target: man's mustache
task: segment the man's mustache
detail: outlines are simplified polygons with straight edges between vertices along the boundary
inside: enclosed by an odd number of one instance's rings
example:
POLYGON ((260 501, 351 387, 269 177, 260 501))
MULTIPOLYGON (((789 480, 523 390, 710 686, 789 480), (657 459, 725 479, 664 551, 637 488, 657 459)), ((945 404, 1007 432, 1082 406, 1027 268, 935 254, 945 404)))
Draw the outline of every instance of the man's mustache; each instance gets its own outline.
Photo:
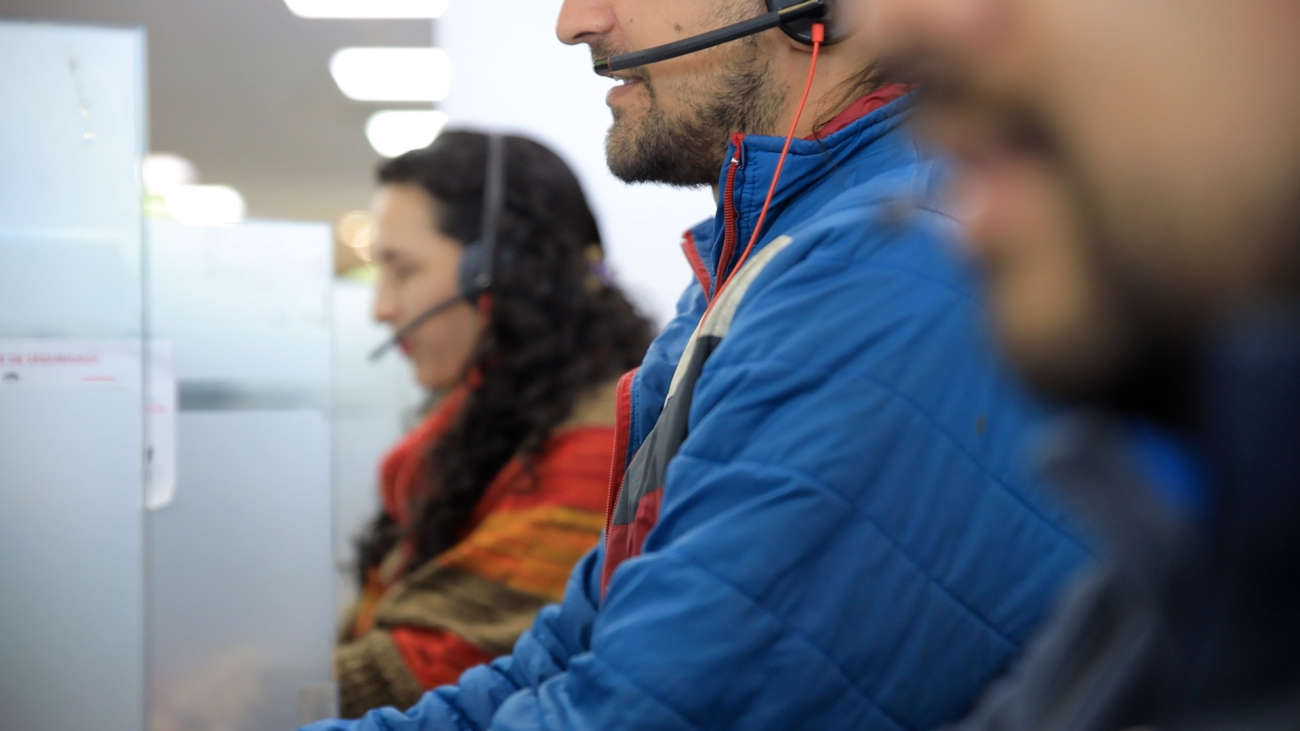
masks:
MULTIPOLYGON (((590 50, 593 65, 600 60, 627 53, 632 49, 616 48, 612 45, 602 40, 587 41, 590 50)), ((619 77, 628 77, 645 81, 649 78, 645 66, 640 66, 618 71, 619 77)))

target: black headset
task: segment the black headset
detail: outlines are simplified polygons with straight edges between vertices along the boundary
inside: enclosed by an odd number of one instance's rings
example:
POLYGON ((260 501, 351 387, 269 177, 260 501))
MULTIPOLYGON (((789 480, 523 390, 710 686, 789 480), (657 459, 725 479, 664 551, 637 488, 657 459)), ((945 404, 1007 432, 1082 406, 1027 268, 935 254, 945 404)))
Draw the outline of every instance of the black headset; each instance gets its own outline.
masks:
POLYGON ((759 33, 779 26, 788 36, 808 45, 813 44, 812 27, 815 23, 822 23, 826 28, 824 44, 831 44, 843 39, 847 35, 834 25, 832 0, 766 0, 767 13, 738 23, 668 44, 597 60, 594 64, 594 72, 606 77, 618 71, 640 67, 690 54, 759 33))
POLYGON ((373 362, 427 321, 462 302, 474 304, 492 287, 496 261, 497 237, 500 219, 505 200, 506 156, 506 138, 498 134, 489 134, 487 141, 487 157, 480 239, 465 246, 457 273, 459 293, 428 308, 396 331, 392 337, 369 356, 373 362))

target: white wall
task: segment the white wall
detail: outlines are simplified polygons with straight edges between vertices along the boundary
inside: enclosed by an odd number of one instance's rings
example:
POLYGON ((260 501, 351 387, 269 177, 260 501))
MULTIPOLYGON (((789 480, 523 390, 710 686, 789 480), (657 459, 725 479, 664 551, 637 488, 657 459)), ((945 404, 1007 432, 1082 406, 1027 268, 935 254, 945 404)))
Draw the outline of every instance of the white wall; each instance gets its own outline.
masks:
POLYGON ((620 282, 643 309, 662 324, 671 316, 677 298, 692 276, 680 248, 681 234, 701 219, 712 216, 715 207, 708 189, 681 190, 655 185, 629 185, 615 179, 604 164, 604 138, 612 118, 604 100, 611 83, 591 72, 590 54, 586 46, 566 47, 555 38, 555 23, 562 0, 453 0, 447 14, 435 23, 435 44, 447 51, 452 59, 452 90, 440 107, 450 115, 453 125, 471 125, 527 134, 555 148, 577 171, 600 222, 610 262, 620 282))

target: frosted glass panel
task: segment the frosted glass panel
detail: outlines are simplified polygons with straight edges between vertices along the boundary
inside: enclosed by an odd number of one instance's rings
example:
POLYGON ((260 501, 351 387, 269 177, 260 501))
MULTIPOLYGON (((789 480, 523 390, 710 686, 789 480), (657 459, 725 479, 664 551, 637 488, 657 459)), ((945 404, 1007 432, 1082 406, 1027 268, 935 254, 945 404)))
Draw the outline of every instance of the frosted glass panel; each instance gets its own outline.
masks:
POLYGON ((43 229, 6 227, 0 233, 0 332, 43 337, 114 334, 132 335, 140 332, 141 312, 138 233, 132 238, 122 237, 115 239, 101 232, 68 230, 57 227, 43 229))
POLYGON ((169 347, 178 387, 180 412, 176 424, 176 488, 173 502, 150 514, 150 726, 153 731, 257 731, 293 728, 331 713, 330 658, 335 622, 331 518, 331 429, 329 424, 331 231, 321 224, 253 222, 227 227, 196 227, 156 220, 148 226, 152 337, 169 347))
POLYGON ((0 493, 0 681, 0 707, 5 731, 43 731, 47 729, 95 729, 135 731, 141 727, 142 659, 140 488, 140 399, 138 389, 53 387, 40 389, 0 388, 0 461, 5 475, 0 493))
POLYGON ((292 729, 304 722, 302 705, 330 681, 329 665, 334 619, 329 524, 329 428, 323 413, 307 411, 182 412, 179 421, 179 486, 175 502, 152 517, 151 714, 153 731, 263 731, 292 729))
POLYGON ((0 219, 5 226, 100 230, 134 243, 139 224, 140 198, 136 183, 137 165, 143 139, 143 33, 139 31, 0 21, 0 95, 5 113, 0 117, 0 159, 4 159, 4 195, 0 197, 0 219))
POLYGON ((155 336, 176 341, 176 365, 183 378, 191 383, 236 382, 261 388, 313 389, 319 403, 327 398, 330 379, 330 283, 332 276, 332 233, 326 224, 255 221, 228 227, 196 227, 169 221, 152 221, 149 228, 151 245, 150 266, 152 324, 155 336))
POLYGON ((144 670, 142 485, 144 442, 141 348, 142 322, 140 196, 136 175, 143 148, 142 34, 136 31, 0 22, 0 291, 0 553, 0 723, 6 731, 61 729, 138 731, 143 725, 144 670))

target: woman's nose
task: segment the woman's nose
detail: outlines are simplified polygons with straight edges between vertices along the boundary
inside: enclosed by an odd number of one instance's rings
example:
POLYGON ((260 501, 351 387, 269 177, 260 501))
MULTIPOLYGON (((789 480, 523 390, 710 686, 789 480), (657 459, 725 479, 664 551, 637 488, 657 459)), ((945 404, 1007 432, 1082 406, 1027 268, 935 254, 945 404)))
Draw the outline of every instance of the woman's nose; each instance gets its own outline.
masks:
POLYGON ((395 324, 398 316, 398 309, 395 296, 391 293, 391 288, 382 283, 377 287, 372 312, 373 319, 380 323, 395 324))

